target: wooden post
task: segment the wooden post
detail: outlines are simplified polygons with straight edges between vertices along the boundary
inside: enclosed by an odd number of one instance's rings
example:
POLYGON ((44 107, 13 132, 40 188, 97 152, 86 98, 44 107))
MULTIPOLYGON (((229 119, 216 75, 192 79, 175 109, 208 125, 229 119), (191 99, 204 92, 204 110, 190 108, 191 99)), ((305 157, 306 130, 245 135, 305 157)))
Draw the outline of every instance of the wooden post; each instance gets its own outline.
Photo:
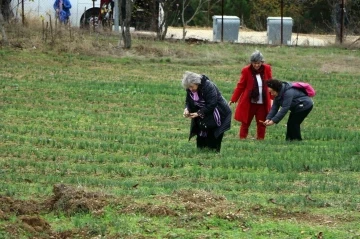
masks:
POLYGON ((223 42, 224 28, 224 0, 222 0, 222 15, 221 30, 221 42, 223 42))
POLYGON ((283 0, 281 0, 281 41, 280 45, 284 44, 283 43, 283 0))
POLYGON ((342 2, 340 8, 340 18, 341 22, 340 25, 340 44, 344 43, 343 42, 343 38, 344 22, 344 0, 342 0, 342 2))
POLYGON ((25 21, 24 8, 24 0, 22 0, 22 21, 23 27, 25 25, 25 21))

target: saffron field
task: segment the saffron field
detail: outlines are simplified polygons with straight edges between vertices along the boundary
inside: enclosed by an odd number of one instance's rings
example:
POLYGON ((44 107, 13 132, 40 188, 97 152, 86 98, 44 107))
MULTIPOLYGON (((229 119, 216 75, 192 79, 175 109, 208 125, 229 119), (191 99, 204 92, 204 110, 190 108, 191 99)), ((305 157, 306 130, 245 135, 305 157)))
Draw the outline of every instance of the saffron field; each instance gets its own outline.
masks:
MULTIPOLYGON (((0 48, 0 108, 0 238, 225 238, 360 238, 360 116, 360 53, 358 49, 334 47, 275 47, 234 44, 196 44, 134 40, 132 49, 117 55, 108 54, 90 55, 47 50, 0 48), (268 127, 265 141, 249 139, 240 141, 238 137, 239 123, 233 120, 231 130, 225 133, 221 154, 197 151, 195 140, 188 141, 189 121, 182 117, 185 95, 180 83, 184 70, 205 74, 216 83, 224 96, 229 100, 243 66, 248 63, 249 55, 258 48, 272 67, 274 77, 286 81, 303 81, 311 83, 317 91, 314 108, 302 125, 303 142, 285 142, 286 117, 277 126, 268 127)), ((255 129, 253 124, 250 135, 255 136, 255 129)))

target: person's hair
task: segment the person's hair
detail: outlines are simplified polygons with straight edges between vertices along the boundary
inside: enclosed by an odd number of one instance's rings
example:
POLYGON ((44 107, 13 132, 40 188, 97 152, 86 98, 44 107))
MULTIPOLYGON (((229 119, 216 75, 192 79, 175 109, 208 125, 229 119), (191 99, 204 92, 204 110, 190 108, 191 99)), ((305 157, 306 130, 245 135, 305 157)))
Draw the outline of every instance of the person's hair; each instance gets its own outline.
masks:
POLYGON ((186 71, 183 76, 182 83, 183 88, 186 89, 192 84, 197 84, 197 85, 201 84, 201 81, 202 75, 193 72, 187 71, 186 71))
POLYGON ((250 62, 264 62, 264 58, 261 52, 257 50, 255 52, 254 51, 250 57, 250 62))
POLYGON ((266 82, 267 86, 272 89, 278 93, 281 91, 282 87, 282 81, 278 80, 273 78, 274 79, 271 79, 267 81, 266 82))

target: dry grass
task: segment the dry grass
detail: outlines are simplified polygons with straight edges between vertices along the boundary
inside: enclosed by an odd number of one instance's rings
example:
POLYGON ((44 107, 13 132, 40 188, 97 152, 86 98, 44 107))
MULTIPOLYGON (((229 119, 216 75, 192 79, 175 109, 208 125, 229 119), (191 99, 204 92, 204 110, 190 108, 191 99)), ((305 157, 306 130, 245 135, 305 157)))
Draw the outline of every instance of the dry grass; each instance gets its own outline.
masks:
POLYGON ((26 49, 34 49, 47 51, 48 50, 52 50, 59 53, 64 52, 76 54, 97 55, 117 55, 121 54, 115 35, 110 32, 94 32, 87 29, 82 29, 74 28, 64 25, 58 23, 49 17, 43 20, 39 19, 30 19, 29 17, 24 25, 20 22, 13 22, 6 25, 6 30, 9 40, 10 45, 15 48, 26 49))
POLYGON ((11 47, 26 50, 34 50, 46 52, 50 50, 59 53, 81 54, 91 56, 103 56, 126 57, 143 56, 151 58, 154 57, 170 57, 183 58, 191 56, 193 54, 190 50, 185 52, 183 48, 177 49, 170 46, 167 47, 161 44, 156 43, 154 34, 150 34, 152 38, 144 37, 138 32, 132 32, 132 42, 136 42, 130 50, 126 50, 121 47, 119 36, 116 33, 102 29, 96 29, 95 33, 92 29, 80 29, 58 24, 49 20, 27 19, 25 26, 20 22, 14 22, 10 23, 6 26, 6 30, 11 47))

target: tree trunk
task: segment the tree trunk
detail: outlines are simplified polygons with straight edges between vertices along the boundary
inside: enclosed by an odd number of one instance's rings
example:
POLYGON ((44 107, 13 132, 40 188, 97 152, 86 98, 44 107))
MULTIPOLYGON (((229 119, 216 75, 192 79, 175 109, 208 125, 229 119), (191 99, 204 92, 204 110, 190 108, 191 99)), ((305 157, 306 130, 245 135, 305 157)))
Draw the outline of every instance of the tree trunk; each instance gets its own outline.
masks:
POLYGON ((341 13, 342 9, 341 0, 338 1, 340 2, 335 3, 335 5, 333 7, 333 11, 332 16, 334 24, 335 32, 335 42, 337 43, 341 43, 342 39, 341 32, 341 26, 342 22, 341 13))
POLYGON ((179 15, 179 4, 177 4, 178 0, 171 0, 169 1, 159 1, 159 9, 157 17, 158 19, 158 23, 156 27, 157 31, 157 39, 160 40, 164 40, 166 36, 167 32, 169 26, 173 25, 177 20, 177 18, 179 15), (176 10, 173 10, 174 6, 176 6, 176 10), (172 21, 171 23, 171 17, 174 17, 172 21))
POLYGON ((157 39, 159 40, 163 40, 164 36, 164 29, 166 25, 166 23, 167 17, 166 19, 167 13, 166 2, 163 2, 159 3, 159 17, 158 15, 159 22, 156 27, 157 33, 157 39))
POLYGON ((133 4, 131 0, 126 0, 126 9, 125 24, 124 43, 124 48, 129 49, 131 48, 131 37, 130 30, 131 18, 132 8, 133 4))
POLYGON ((181 32, 183 32, 182 36, 182 40, 185 41, 186 37, 187 30, 186 32, 187 25, 185 24, 183 24, 183 31, 181 32))
POLYGON ((0 0, 0 6, 1 12, 3 19, 5 22, 9 21, 12 16, 11 5, 10 6, 11 0, 0 0))
POLYGON ((119 0, 119 5, 117 11, 119 11, 119 23, 120 27, 119 42, 118 47, 120 48, 122 44, 123 38, 124 27, 123 24, 123 15, 122 8, 123 0, 119 0))
POLYGON ((330 0, 328 0, 329 4, 332 8, 332 10, 331 17, 334 25, 335 33, 335 42, 338 43, 342 44, 345 37, 345 34, 344 21, 346 17, 347 19, 345 5, 346 4, 346 0, 335 0, 335 3, 330 0))
MULTIPOLYGON (((8 40, 6 34, 4 26, 4 20, 2 12, 0 12, 0 29, 2 38, 2 42, 5 44, 8 44, 8 40)), ((2 10, 2 6, 0 6, 1 8, 2 10)))
POLYGON ((188 25, 197 14, 199 13, 202 6, 204 4, 210 1, 211 0, 198 0, 198 2, 195 10, 193 14, 189 19, 185 20, 185 12, 186 10, 189 6, 190 2, 185 1, 187 0, 182 0, 181 11, 181 17, 183 29, 183 35, 182 40, 185 41, 187 31, 186 30, 186 29, 188 25))

